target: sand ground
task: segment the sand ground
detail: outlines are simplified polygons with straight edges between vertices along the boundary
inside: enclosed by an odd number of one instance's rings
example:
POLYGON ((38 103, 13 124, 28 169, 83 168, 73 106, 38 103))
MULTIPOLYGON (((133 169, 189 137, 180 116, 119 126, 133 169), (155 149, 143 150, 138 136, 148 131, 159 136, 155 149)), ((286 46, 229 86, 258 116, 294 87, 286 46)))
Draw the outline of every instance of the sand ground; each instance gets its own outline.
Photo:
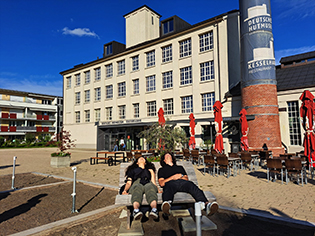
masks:
MULTIPOLYGON (((287 186, 284 182, 283 186, 280 180, 273 182, 268 182, 266 178, 266 169, 260 168, 256 171, 251 172, 247 170, 242 170, 240 175, 233 177, 220 176, 214 177, 208 174, 203 175, 203 166, 194 166, 199 185, 203 190, 210 191, 216 196, 217 200, 220 205, 234 208, 255 210, 269 213, 273 215, 297 219, 311 222, 315 222, 315 180, 308 180, 308 184, 301 186, 291 181, 287 186)), ((37 172, 71 178, 73 177, 73 171, 69 168, 54 168, 50 167, 50 153, 56 151, 56 148, 35 148, 31 149, 0 149, 0 175, 12 174, 13 156, 17 156, 16 167, 16 173, 37 172)), ((71 164, 77 167, 77 179, 92 182, 106 184, 118 187, 120 165, 109 166, 106 164, 90 165, 88 157, 95 156, 95 151, 72 149, 71 164)))

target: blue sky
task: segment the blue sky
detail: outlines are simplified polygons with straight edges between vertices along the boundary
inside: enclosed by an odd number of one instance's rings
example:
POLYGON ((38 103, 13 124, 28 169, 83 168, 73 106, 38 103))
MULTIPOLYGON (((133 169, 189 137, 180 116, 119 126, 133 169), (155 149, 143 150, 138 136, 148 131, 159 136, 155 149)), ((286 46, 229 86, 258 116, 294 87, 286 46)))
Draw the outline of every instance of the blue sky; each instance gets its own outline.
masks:
MULTIPOLYGON (((161 21, 175 14, 191 24, 194 24, 234 9, 239 9, 238 0, 196 0, 192 1, 156 0, 147 1, 137 0, 119 0, 113 1, 95 0, 0 0, 0 88, 62 96, 62 77, 59 73, 81 63, 86 63, 102 57, 104 44, 114 40, 125 44, 125 20, 123 15, 145 4, 162 15, 161 21)), ((281 57, 315 50, 315 0, 271 0, 275 55, 277 64, 281 57)))

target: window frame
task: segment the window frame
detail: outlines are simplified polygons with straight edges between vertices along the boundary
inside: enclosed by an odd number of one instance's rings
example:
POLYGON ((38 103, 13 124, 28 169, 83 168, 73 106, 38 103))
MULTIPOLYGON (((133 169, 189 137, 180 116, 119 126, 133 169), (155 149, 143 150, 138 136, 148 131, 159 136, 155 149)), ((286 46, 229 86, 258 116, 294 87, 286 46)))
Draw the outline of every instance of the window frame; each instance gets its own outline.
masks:
POLYGON ((214 80, 214 61, 212 60, 213 61, 209 61, 201 63, 200 64, 200 81, 209 81, 214 80), (209 65, 206 64, 209 63, 209 65))
POLYGON ((85 101, 84 99, 85 103, 89 103, 90 101, 90 90, 85 90, 84 93, 84 97, 85 101))
POLYGON ((112 99, 113 97, 113 85, 112 84, 110 85, 105 86, 105 90, 106 96, 105 94, 106 99, 112 99))
POLYGON ((139 69, 139 55, 132 57, 132 71, 138 71, 139 69))
POLYGON ((164 114, 167 115, 173 115, 174 113, 174 102, 173 98, 168 98, 170 99, 164 99, 163 102, 164 114), (171 109, 170 107, 171 105, 171 109))
POLYGON ((155 66, 155 50, 153 50, 146 53, 146 67, 149 68, 147 67, 151 67, 155 66))
POLYGON ((146 92, 152 92, 156 91, 156 76, 154 75, 150 75, 152 76, 147 76, 146 79, 146 92))
POLYGON ((94 89, 95 94, 94 99, 95 97, 94 101, 96 101, 94 102, 101 101, 101 87, 98 87, 94 89))
POLYGON ((80 92, 75 92, 75 105, 80 105, 81 99, 81 92, 79 91, 80 92))
POLYGON ((84 72, 85 78, 85 84, 89 84, 90 82, 90 70, 84 72))
POLYGON ((173 88, 173 71, 171 70, 172 71, 163 72, 162 75, 162 88, 164 89, 173 88))
POLYGON ((162 63, 164 63, 171 62, 172 60, 172 44, 162 47, 162 63))
POLYGON ((95 81, 100 81, 101 79, 101 67, 96 68, 94 69, 95 73, 95 81))
POLYGON ((213 106, 215 102, 215 93, 213 92, 209 92, 211 93, 207 93, 201 94, 202 109, 203 113, 205 111, 213 111, 213 106))
POLYGON ((118 97, 125 97, 126 95, 126 82, 124 81, 119 83, 118 84, 118 97))
POLYGON ((179 42, 179 48, 180 58, 183 58, 191 56, 192 52, 191 38, 189 38, 184 40, 183 40, 179 42))
POLYGON ((192 95, 188 95, 190 96, 181 97, 181 113, 184 114, 193 113, 193 97, 192 95), (185 107, 188 105, 190 105, 190 107, 185 107), (191 104, 188 104, 189 103, 191 104))
POLYGON ((117 62, 117 72, 118 76, 126 74, 125 73, 125 59, 122 60, 117 62))
POLYGON ((122 105, 118 106, 118 118, 121 120, 126 119, 126 105, 122 105))
POLYGON ((139 78, 135 79, 133 81, 133 94, 135 95, 140 94, 140 87, 139 78))
POLYGON ((84 111, 85 117, 84 115, 85 119, 85 122, 90 122, 90 118, 91 118, 90 114, 90 110, 86 110, 84 111))
POLYGON ((106 78, 112 78, 113 76, 113 64, 111 63, 107 65, 105 65, 106 78))
POLYGON ((113 118, 113 111, 112 107, 106 107, 106 120, 112 120, 113 118))
POLYGON ((186 67, 180 68, 180 85, 188 85, 193 83, 192 72, 192 66, 188 66, 186 67))
POLYGON ((151 102, 147 102, 147 117, 153 117, 157 115, 156 105, 156 101, 149 101, 151 102))
POLYGON ((212 30, 210 31, 199 35, 199 52, 203 52, 208 51, 213 49, 213 32, 212 30), (209 37, 208 35, 209 33, 209 37))
POLYGON ((140 108, 139 103, 134 103, 133 106, 133 117, 135 118, 139 118, 140 116, 140 108))

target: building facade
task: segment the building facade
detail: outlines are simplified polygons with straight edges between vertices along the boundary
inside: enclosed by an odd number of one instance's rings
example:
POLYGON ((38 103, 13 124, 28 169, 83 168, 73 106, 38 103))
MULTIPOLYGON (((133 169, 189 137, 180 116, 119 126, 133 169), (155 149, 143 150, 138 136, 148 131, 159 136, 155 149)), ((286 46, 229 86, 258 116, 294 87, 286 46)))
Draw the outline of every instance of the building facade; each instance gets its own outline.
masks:
POLYGON ((0 89, 0 127, 1 125, 0 136, 1 136, 8 140, 12 140, 16 139, 23 140, 27 133, 33 133, 37 137, 40 135, 55 135, 61 131, 63 119, 62 105, 63 101, 62 97, 33 93, 4 89, 0 89))
POLYGON ((222 113, 224 117, 228 117, 225 128, 224 144, 227 152, 231 148, 229 143, 239 139, 238 129, 233 122, 239 118, 238 113, 241 107, 241 98, 227 98, 226 93, 240 82, 240 54, 239 11, 232 11, 193 25, 188 23, 176 16, 160 21, 160 15, 145 5, 123 16, 126 20, 126 45, 114 41, 104 45, 104 54, 103 58, 84 64, 80 64, 60 73, 64 80, 64 128, 71 131, 77 147, 104 150, 111 150, 116 139, 126 139, 129 135, 132 142, 132 148, 146 148, 143 140, 137 138, 137 134, 147 126, 158 121, 157 111, 162 107, 166 118, 189 133, 189 114, 193 113, 196 119, 196 143, 198 147, 205 140, 209 139, 214 140, 214 130, 211 122, 214 118, 213 111, 213 105, 216 100, 225 101, 222 113))

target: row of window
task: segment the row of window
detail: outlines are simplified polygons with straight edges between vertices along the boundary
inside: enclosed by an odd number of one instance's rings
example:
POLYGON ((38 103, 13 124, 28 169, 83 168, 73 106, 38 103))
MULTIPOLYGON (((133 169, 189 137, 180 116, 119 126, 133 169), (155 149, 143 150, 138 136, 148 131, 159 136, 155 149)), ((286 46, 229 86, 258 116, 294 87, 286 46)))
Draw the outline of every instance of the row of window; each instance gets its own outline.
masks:
MULTIPOLYGON (((202 63, 200 65, 200 77, 201 81, 206 81, 214 79, 214 68, 213 61, 202 63)), ((192 68, 191 66, 182 68, 180 70, 180 85, 192 84, 192 68)), ((172 88, 173 86, 173 71, 170 71, 162 73, 162 85, 163 89, 172 88)), ((156 91, 156 78, 155 74, 150 76, 146 77, 146 92, 151 92, 156 91)), ((126 96, 126 82, 118 83, 118 97, 126 96)), ((113 98, 113 85, 107 85, 105 88, 105 99, 109 99, 113 98)), ((133 94, 140 94, 139 85, 139 79, 133 79, 133 94)), ((95 90, 95 96, 94 101, 101 101, 101 87, 93 89, 95 90)), ((84 90, 84 103, 90 102, 90 90, 84 90)), ((81 92, 75 92, 75 103, 76 105, 80 104, 81 100, 81 92)))
MULTIPOLYGON (((199 48, 200 52, 208 51, 213 48, 213 32, 211 31, 201 35, 199 35, 199 48)), ((180 58, 186 57, 191 55, 192 51, 191 38, 184 40, 179 42, 179 48, 180 58)), ((172 61, 173 58, 172 45, 167 45, 169 46, 162 47, 162 62, 164 63, 172 61)), ((150 67, 155 66, 155 50, 146 53, 146 67, 150 67)), ((117 75, 121 75, 125 74, 125 60, 117 61, 117 75)), ((138 55, 131 58, 132 62, 132 71, 135 71, 139 70, 139 55, 138 55)), ((112 63, 105 66, 105 70, 106 78, 109 78, 113 77, 113 65, 112 63)), ((101 67, 99 67, 94 69, 95 77, 95 81, 101 80, 101 67)), ((84 74, 84 80, 85 84, 90 83, 90 71, 86 71, 84 74)), ((75 74, 75 86, 80 86, 81 82, 80 74, 75 74)), ((71 76, 67 78, 67 88, 71 88, 71 76)))
MULTIPOLYGON (((207 93, 201 95, 202 105, 202 111, 212 111, 215 100, 215 93, 207 93)), ((181 113, 193 113, 193 96, 187 96, 181 98, 181 113)), ((174 105, 172 97, 171 99, 167 99, 163 100, 163 107, 165 115, 170 115, 174 114, 174 105)), ((146 103, 147 105, 147 117, 157 116, 157 112, 156 101, 151 101, 146 103)), ((118 106, 118 119, 126 119, 126 105, 121 105, 123 106, 118 106)), ((105 119, 109 121, 113 119, 113 107, 106 107, 105 115, 105 119)), ((135 103, 133 106, 133 118, 139 118, 139 103, 135 103)), ((90 110, 84 110, 84 122, 91 122, 90 110)), ((95 122, 100 121, 101 109, 94 109, 95 117, 95 122)), ((81 115, 80 111, 75 111, 75 122, 80 124, 81 120, 81 115)))

